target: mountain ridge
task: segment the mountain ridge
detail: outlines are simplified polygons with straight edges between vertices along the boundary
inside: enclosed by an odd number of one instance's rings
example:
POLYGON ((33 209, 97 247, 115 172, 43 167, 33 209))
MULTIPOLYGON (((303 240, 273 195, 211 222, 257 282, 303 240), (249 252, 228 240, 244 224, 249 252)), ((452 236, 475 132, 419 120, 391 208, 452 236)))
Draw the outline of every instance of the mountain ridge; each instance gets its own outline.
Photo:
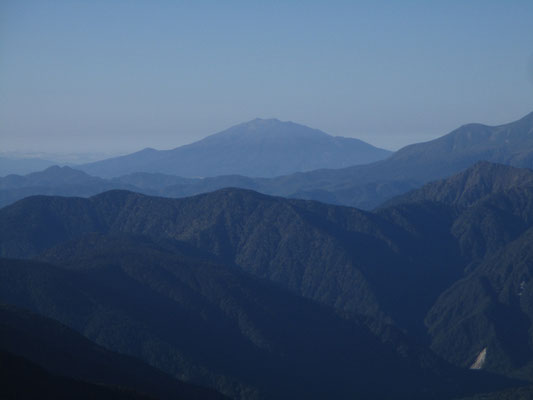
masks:
POLYGON ((128 155, 79 166, 77 168, 96 176, 107 177, 114 177, 137 172, 165 173, 185 177, 208 177, 237 174, 253 177, 271 177, 299 171, 307 171, 323 167, 338 167, 366 163, 387 157, 391 152, 370 145, 358 139, 331 136, 319 130, 310 128, 290 121, 285 122, 274 119, 257 119, 239 124, 192 143, 168 150, 156 150, 149 148, 128 155))
POLYGON ((438 201, 463 207, 471 206, 473 202, 482 200, 483 197, 499 192, 522 186, 533 186, 533 172, 531 169, 511 167, 503 164, 492 163, 485 161, 479 161, 471 167, 451 177, 432 182, 425 185, 420 188, 394 198, 384 203, 381 208, 403 203, 408 202, 414 202, 424 200, 438 201))
MULTIPOLYGON (((523 178, 532 172, 502 165, 480 163, 438 185, 438 190, 419 189, 419 195, 371 212, 305 200, 274 197, 248 190, 228 188, 183 199, 170 199, 114 190, 87 199, 38 196, 27 198, 0 210, 0 252, 3 257, 36 258, 51 265, 47 267, 14 268, 8 264, 0 269, 3 300, 20 302, 20 306, 36 307, 83 330, 87 327, 78 320, 80 313, 73 314, 64 308, 65 300, 54 293, 70 293, 78 299, 81 310, 92 309, 76 294, 89 290, 70 286, 95 282, 94 298, 112 302, 118 286, 134 296, 148 297, 140 305, 137 297, 121 298, 122 304, 106 303, 108 308, 128 311, 115 324, 125 324, 135 314, 158 322, 150 328, 163 335, 166 320, 143 304, 155 304, 159 310, 174 310, 164 315, 183 316, 194 334, 178 331, 164 339, 180 338, 181 343, 212 335, 214 328, 197 319, 198 315, 207 316, 220 329, 204 348, 228 340, 235 344, 234 350, 246 348, 248 356, 262 358, 266 349, 292 349, 292 344, 276 342, 281 332, 272 318, 256 319, 264 313, 255 307, 268 307, 268 315, 284 315, 272 298, 284 304, 315 304, 327 311, 330 329, 338 318, 369 330, 415 368, 426 364, 429 376, 443 364, 425 346, 458 367, 469 367, 482 348, 487 347, 486 370, 524 379, 533 356, 524 329, 516 342, 526 346, 521 359, 510 341, 511 331, 505 331, 505 315, 528 324, 530 296, 517 296, 522 280, 529 289, 527 262, 520 264, 521 254, 528 254, 533 220, 533 187, 523 178), (472 340, 468 335, 472 321, 483 321, 472 340), (458 318, 457 305, 475 319, 458 318), (35 301, 43 297, 53 299, 52 305, 35 301), (43 288, 44 292, 33 291, 36 284, 43 288), (166 299, 152 297, 154 291, 166 299), (514 271, 507 282, 507 270, 514 271)), ((208 363, 232 374, 247 387, 265 387, 265 380, 221 358, 208 363)), ((232 381, 210 373, 201 378, 229 394, 232 381)), ((110 317, 105 313, 97 331, 111 344, 114 333, 105 326, 110 317)), ((124 344, 121 351, 134 351, 133 356, 152 357, 124 344)), ((198 361, 198 348, 187 346, 189 356, 198 361)), ((178 364, 164 363, 157 352, 159 362, 173 372, 178 364)), ((300 320, 306 331, 312 330, 310 319, 300 320)), ((318 341, 335 337, 332 331, 318 341)), ((292 338, 301 336, 295 325, 292 338)), ((198 371, 185 362, 183 368, 198 371)))
POLYGON ((0 205, 5 205, 26 196, 34 194, 66 194, 82 196, 89 196, 102 192, 101 185, 107 189, 127 189, 153 195, 179 198, 212 191, 226 187, 236 187, 253 190, 272 195, 321 201, 331 204, 351 206, 369 210, 375 208, 394 197, 420 187, 427 182, 448 177, 469 167, 480 161, 486 161, 524 168, 533 168, 533 112, 517 121, 494 127, 478 124, 468 124, 432 141, 407 146, 382 161, 339 169, 322 169, 269 178, 255 178, 238 175, 230 175, 198 179, 153 173, 139 172, 108 180, 102 179, 101 184, 87 185, 83 188, 75 188, 58 180, 54 187, 10 187, 7 178, 0 178, 0 205), (482 140, 477 147, 468 137, 477 137, 476 141, 482 140))

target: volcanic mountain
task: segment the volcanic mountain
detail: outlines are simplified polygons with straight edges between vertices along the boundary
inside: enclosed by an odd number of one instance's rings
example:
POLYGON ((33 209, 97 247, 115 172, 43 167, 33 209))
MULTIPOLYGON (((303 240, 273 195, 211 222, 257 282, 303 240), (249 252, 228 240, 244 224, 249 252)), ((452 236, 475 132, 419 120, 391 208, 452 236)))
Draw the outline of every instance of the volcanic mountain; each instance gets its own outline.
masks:
POLYGON ((184 177, 209 177, 235 174, 253 177, 270 177, 323 168, 339 168, 368 163, 386 158, 392 153, 376 147, 357 139, 331 136, 321 131, 291 122, 283 122, 276 119, 255 119, 209 136, 199 141, 170 150, 155 150, 150 148, 131 154, 80 166, 78 168, 92 175, 103 177, 115 177, 136 172, 162 173, 184 177))

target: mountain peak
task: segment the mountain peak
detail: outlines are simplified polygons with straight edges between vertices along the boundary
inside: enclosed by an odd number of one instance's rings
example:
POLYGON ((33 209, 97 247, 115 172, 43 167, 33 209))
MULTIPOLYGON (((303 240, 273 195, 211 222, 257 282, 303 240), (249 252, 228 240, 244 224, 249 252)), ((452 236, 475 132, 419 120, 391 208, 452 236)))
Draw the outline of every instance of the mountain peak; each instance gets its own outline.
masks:
POLYGON ((229 130, 237 127, 241 129, 243 128, 251 131, 255 130, 264 129, 277 129, 278 127, 289 126, 293 125, 300 126, 290 121, 282 121, 278 119, 274 118, 255 118, 255 119, 236 125, 228 129, 229 130))
POLYGON ((320 130, 290 121, 281 121, 275 118, 255 118, 206 137, 202 140, 169 150, 160 151, 147 149, 128 155, 81 166, 81 169, 92 175, 107 177, 115 177, 137 172, 161 173, 189 178, 210 177, 225 175, 242 175, 250 177, 271 177, 326 168, 333 169, 368 163, 384 159, 390 155, 389 151, 377 148, 369 144, 353 138, 334 137, 320 130))
POLYGON ((276 118, 259 118, 259 117, 247 122, 249 123, 247 124, 254 123, 265 124, 280 123, 284 123, 284 121, 282 121, 276 118))

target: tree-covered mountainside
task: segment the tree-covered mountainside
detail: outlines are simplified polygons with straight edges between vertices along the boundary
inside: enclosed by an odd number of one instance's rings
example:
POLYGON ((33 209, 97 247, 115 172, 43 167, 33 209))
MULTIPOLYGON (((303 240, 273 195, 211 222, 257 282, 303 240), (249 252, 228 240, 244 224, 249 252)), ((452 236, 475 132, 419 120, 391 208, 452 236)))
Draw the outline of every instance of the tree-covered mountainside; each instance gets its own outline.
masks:
POLYGON ((139 234, 165 240, 179 240, 217 257, 225 264, 235 264, 243 270, 260 278, 272 281, 296 293, 334 307, 346 315, 360 314, 369 315, 381 321, 402 320, 413 329, 417 326, 412 317, 413 308, 423 316, 438 294, 462 274, 460 265, 452 269, 445 267, 445 261, 433 255, 445 253, 448 258, 458 253, 453 246, 439 243, 409 231, 381 216, 351 208, 333 206, 312 202, 271 197, 244 190, 226 189, 217 192, 184 199, 155 198, 123 191, 108 192, 89 199, 49 197, 30 197, 0 211, 0 248, 4 257, 22 257, 35 256, 55 245, 91 232, 139 234), (413 288, 407 295, 403 287, 394 284, 396 279, 412 284, 413 288), (423 278, 425 285, 415 285, 423 278), (408 263, 410 268, 397 268, 408 263), (391 277, 387 282, 383 280, 384 275, 391 277))
POLYGON ((3 257, 27 259, 23 261, 3 259, 0 269, 0 301, 24 307, 57 320, 110 349, 142 359, 176 377, 215 388, 235 398, 323 398, 327 392, 337 398, 388 398, 466 397, 484 391, 496 391, 511 383, 464 368, 476 364, 480 369, 520 379, 529 379, 533 357, 529 276, 533 222, 533 171, 481 162, 458 175, 425 186, 374 212, 307 201, 272 197, 241 189, 226 189, 185 199, 158 198, 124 191, 111 191, 87 199, 38 196, 27 198, 0 210, 0 252, 3 257), (450 366, 434 353, 456 366, 450 366))
MULTIPOLYGON (((183 383, 136 359, 111 352, 97 345, 71 329, 55 321, 21 309, 1 304, 0 309, 0 349, 10 354, 15 355, 39 366, 55 377, 61 377, 107 387, 124 388, 151 398, 172 399, 223 399, 224 397, 210 390, 183 383)), ((27 376, 24 387, 33 386, 34 381, 27 376)), ((13 388, 22 391, 23 387, 13 388)))
MULTIPOLYGON (((29 308, 68 325, 108 348, 146 360, 154 366, 180 378, 218 388, 234 398, 321 398, 332 395, 336 398, 379 398, 395 396, 399 398, 424 398, 429 394, 438 398, 448 398, 456 393, 473 392, 486 384, 488 377, 466 374, 447 365, 428 352, 404 340, 394 338, 402 334, 393 331, 388 343, 373 334, 361 322, 341 318, 328 308, 294 295, 276 286, 254 278, 234 267, 229 268, 198 258, 186 246, 156 245, 146 238, 124 236, 112 237, 91 235, 63 248, 58 248, 43 256, 59 265, 3 259, 0 268, 2 301, 29 308), (447 381, 455 382, 453 387, 448 387, 447 381)), ((496 382, 496 388, 506 382, 496 382)))
POLYGON ((463 277, 442 293, 427 314, 425 322, 430 336, 432 349, 456 365, 471 366, 479 355, 486 349, 482 368, 530 380, 533 369, 533 347, 530 327, 533 323, 531 278, 533 263, 533 171, 486 163, 481 163, 460 174, 445 180, 429 184, 419 190, 391 201, 392 207, 381 209, 380 214, 386 214, 399 209, 420 207, 430 204, 454 210, 455 216, 448 229, 457 245, 464 270, 463 277))
POLYGON ((531 377, 533 372, 533 350, 531 332, 531 327, 533 320, 533 289, 532 285, 533 263, 533 229, 530 228, 479 265, 470 273, 443 293, 428 314, 426 321, 432 336, 432 347, 443 356, 459 365, 469 366, 480 352, 486 347, 487 355, 484 368, 527 379, 531 377))
POLYGON ((321 131, 291 122, 283 122, 276 119, 255 119, 209 136, 199 141, 170 150, 161 150, 147 149, 128 155, 79 166, 80 169, 92 175, 104 177, 115 177, 138 172, 161 173, 186 177, 209 177, 235 174, 253 177, 271 177, 324 168, 340 168, 382 160, 390 155, 390 151, 378 148, 357 139, 331 136, 321 131))
POLYGON ((480 161, 470 168, 449 178, 433 182, 425 185, 421 188, 397 197, 385 203, 382 207, 386 207, 398 204, 421 201, 429 201, 443 203, 463 207, 469 206, 491 195, 496 193, 510 190, 517 187, 524 187, 533 186, 533 172, 529 169, 510 168, 506 165, 491 163, 484 161, 480 161))

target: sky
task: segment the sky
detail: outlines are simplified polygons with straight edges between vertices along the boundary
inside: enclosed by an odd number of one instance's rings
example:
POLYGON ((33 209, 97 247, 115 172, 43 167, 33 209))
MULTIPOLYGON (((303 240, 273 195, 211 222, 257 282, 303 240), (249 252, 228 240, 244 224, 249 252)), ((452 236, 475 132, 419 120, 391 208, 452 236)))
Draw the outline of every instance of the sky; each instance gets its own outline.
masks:
POLYGON ((294 121, 339 136, 356 137, 389 150, 441 136, 466 123, 477 122, 495 125, 513 121, 533 111, 533 0, 410 1, 270 1, 56 0, 1 0, 0 5, 0 151, 121 154, 147 148, 171 149, 257 117, 294 121))

